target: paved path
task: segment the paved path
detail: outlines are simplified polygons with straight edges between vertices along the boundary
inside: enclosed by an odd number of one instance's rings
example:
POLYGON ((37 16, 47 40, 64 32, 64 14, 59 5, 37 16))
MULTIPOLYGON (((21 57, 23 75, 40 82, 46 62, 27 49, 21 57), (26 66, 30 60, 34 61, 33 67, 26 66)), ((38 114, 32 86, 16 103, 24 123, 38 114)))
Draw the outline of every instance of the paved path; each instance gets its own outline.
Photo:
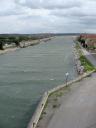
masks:
POLYGON ((68 93, 67 96, 64 96, 62 105, 61 106, 57 111, 53 117, 48 127, 49 128, 96 128, 96 74, 93 74, 92 77, 88 77, 87 79, 84 79, 80 82, 76 83, 78 87, 76 87, 74 91, 71 91, 71 93, 68 93))
POLYGON ((87 59, 96 67, 96 60, 91 53, 87 51, 83 48, 82 49, 82 50, 87 59))
POLYGON ((96 51, 91 50, 90 53, 94 58, 96 61, 96 51))

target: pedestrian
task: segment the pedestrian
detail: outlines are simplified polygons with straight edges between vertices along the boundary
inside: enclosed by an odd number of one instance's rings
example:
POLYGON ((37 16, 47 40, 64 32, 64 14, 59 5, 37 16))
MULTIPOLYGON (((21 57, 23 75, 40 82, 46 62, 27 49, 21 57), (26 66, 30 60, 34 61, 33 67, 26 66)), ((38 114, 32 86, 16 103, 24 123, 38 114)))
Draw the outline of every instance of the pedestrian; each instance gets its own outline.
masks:
POLYGON ((34 128, 35 124, 33 121, 33 128, 34 128))

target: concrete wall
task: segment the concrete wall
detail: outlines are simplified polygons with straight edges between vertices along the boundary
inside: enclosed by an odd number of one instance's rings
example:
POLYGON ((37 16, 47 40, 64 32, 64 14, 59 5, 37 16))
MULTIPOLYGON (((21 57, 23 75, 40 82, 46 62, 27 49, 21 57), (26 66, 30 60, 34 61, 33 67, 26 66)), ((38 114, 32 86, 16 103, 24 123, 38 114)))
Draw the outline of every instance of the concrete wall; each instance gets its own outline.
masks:
POLYGON ((48 41, 52 39, 52 37, 48 38, 47 38, 36 40, 24 41, 20 42, 20 47, 22 48, 34 45, 39 44, 39 43, 48 41))
MULTIPOLYGON (((47 92, 45 92, 36 110, 34 114, 29 123, 27 128, 36 128, 37 125, 43 111, 49 96, 53 93, 57 91, 58 91, 66 86, 66 84, 62 85, 60 85, 52 89, 47 92)), ((85 73, 74 80, 71 81, 67 83, 67 87, 68 86, 83 79, 84 78, 92 74, 95 70, 88 73, 85 73)))

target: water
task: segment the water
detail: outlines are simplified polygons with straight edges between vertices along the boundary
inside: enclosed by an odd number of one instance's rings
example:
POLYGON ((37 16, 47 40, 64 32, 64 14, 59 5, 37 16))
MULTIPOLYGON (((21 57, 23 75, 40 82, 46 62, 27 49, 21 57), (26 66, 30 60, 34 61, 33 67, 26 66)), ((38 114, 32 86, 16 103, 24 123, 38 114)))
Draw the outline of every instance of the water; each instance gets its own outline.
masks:
POLYGON ((74 66, 74 59, 72 51, 73 49, 72 47, 73 43, 71 39, 72 38, 64 37, 56 37, 56 38, 48 42, 39 44, 35 46, 22 49, 3 55, 0 56, 0 128, 26 128, 27 125, 37 105, 40 98, 44 92, 45 91, 56 86, 60 84, 63 84, 65 80, 65 73, 68 72, 70 73, 69 79, 74 79, 77 75, 74 66))

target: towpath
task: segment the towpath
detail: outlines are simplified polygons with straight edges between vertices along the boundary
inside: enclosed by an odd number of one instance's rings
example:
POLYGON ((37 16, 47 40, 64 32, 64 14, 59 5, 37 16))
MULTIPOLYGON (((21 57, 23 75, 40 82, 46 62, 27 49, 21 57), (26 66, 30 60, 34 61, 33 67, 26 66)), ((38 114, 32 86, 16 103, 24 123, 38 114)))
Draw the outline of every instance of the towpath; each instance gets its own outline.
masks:
POLYGON ((93 56, 90 52, 86 51, 83 47, 82 49, 83 53, 88 60, 96 67, 96 58, 94 57, 93 56))
POLYGON ((48 126, 48 128, 96 128, 96 73, 95 73, 90 77, 86 78, 79 82, 76 83, 74 83, 80 85, 73 91, 69 91, 71 92, 67 94, 69 95, 64 96, 61 106, 54 115, 48 126))

